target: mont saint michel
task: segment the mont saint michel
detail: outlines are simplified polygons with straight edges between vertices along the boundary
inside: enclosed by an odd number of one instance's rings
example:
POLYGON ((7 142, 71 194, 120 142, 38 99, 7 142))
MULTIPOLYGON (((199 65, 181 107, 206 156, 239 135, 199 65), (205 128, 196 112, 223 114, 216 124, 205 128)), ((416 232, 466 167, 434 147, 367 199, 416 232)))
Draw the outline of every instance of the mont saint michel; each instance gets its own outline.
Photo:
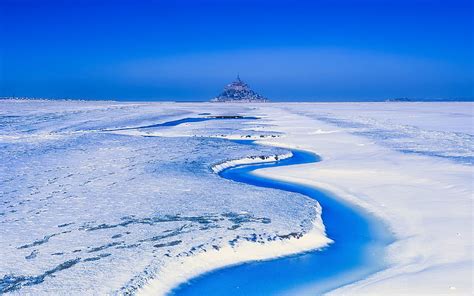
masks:
POLYGON ((268 102, 269 100, 252 90, 245 82, 241 80, 239 74, 235 81, 231 83, 226 86, 221 94, 210 101, 214 102, 268 102))

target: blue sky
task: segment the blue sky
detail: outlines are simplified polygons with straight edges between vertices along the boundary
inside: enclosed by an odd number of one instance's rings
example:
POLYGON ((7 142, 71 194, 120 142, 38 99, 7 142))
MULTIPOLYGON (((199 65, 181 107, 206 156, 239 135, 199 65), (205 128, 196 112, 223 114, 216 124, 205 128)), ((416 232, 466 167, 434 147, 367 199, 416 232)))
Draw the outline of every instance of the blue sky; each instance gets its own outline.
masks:
POLYGON ((224 85, 234 79, 237 73, 257 91, 273 100, 325 100, 368 100, 398 97, 434 98, 474 97, 473 1, 467 0, 365 0, 277 1, 256 0, 186 1, 102 1, 0 0, 0 96, 21 96, 140 100, 207 100, 218 94, 224 85))

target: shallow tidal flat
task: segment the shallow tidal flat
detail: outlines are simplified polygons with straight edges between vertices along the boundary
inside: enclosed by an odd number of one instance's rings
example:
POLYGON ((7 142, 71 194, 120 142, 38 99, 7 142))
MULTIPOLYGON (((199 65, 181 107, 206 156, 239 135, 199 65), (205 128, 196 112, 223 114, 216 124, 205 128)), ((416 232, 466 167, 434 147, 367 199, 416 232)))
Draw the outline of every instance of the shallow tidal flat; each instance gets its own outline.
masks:
POLYGON ((272 291, 295 293, 326 291, 336 294, 416 294, 451 293, 465 295, 472 291, 472 162, 473 156, 472 103, 307 103, 279 104, 140 103, 4 100, 0 113, 0 164, 0 213, 0 291, 7 294, 91 294, 166 293, 177 286, 175 294, 246 285, 241 291, 260 291, 266 283, 262 271, 281 271, 278 284, 270 287, 272 291), (223 179, 231 166, 256 163, 258 170, 249 172, 255 182, 241 182, 235 178, 223 179), (295 164, 296 150, 319 155, 321 161, 295 164), (376 253, 372 248, 371 225, 383 225, 376 253), (355 223, 347 222, 338 205, 357 210, 355 223), (373 257, 357 256, 347 246, 362 246, 373 257), (338 274, 344 276, 344 267, 349 273, 344 281, 337 283, 338 274), (235 266, 228 267, 248 260, 272 259, 235 266), (279 186, 261 186, 265 179, 279 186), (329 200, 310 191, 328 193, 329 200), (263 280, 249 282, 246 275, 263 280), (241 140, 255 140, 255 145, 246 144, 241 140), (346 232, 345 223, 357 230, 346 232), (284 276, 284 267, 294 277, 284 276), (319 286, 325 275, 325 286, 319 286), (317 260, 306 260, 314 255, 317 260))
MULTIPOLYGON (((290 234, 303 234, 309 231, 317 214, 314 210, 317 202, 300 195, 283 191, 255 187, 222 179, 211 170, 212 165, 229 159, 284 154, 285 150, 277 148, 248 146, 223 139, 204 137, 164 137, 116 134, 105 130, 118 127, 116 122, 98 122, 96 127, 91 121, 95 114, 104 112, 103 106, 85 103, 79 104, 69 112, 56 113, 48 107, 56 102, 40 103, 44 109, 24 115, 3 116, 1 163, 9 163, 9 167, 2 167, 1 247, 2 292, 14 292, 44 294, 60 292, 87 293, 133 292, 149 280, 167 263, 200 253, 250 241, 258 244, 283 239, 290 234)), ((137 108, 125 104, 117 107, 105 106, 112 117, 114 112, 137 108)), ((244 121, 229 119, 228 128, 239 129, 244 121)), ((137 119, 120 123, 122 127, 134 127, 137 119)), ((23 113, 22 104, 18 104, 10 112, 23 113)), ((161 121, 154 117, 143 121, 152 120, 161 121)))

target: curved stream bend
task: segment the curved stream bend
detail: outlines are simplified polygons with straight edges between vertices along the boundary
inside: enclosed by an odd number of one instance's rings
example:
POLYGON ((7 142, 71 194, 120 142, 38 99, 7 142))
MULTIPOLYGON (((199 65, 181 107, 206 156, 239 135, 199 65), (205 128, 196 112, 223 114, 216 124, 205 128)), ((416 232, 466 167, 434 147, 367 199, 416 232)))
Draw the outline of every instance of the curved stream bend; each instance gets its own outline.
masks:
MULTIPOLYGON (((383 224, 367 213, 362 209, 346 203, 328 193, 309 186, 280 181, 257 176, 251 173, 261 168, 291 165, 317 162, 321 159, 315 154, 299 150, 292 150, 293 157, 271 163, 234 166, 219 172, 220 176, 237 182, 241 182, 257 186, 278 189, 302 194, 317 200, 323 208, 322 219, 326 228, 326 235, 335 242, 326 248, 296 255, 264 261, 253 262, 219 269, 202 275, 175 288, 170 294, 175 295, 270 295, 274 294, 317 295, 357 281, 385 268, 387 264, 382 261, 384 254, 384 248, 392 239, 383 224)), ((252 141, 237 141, 244 144, 257 145, 252 141)))

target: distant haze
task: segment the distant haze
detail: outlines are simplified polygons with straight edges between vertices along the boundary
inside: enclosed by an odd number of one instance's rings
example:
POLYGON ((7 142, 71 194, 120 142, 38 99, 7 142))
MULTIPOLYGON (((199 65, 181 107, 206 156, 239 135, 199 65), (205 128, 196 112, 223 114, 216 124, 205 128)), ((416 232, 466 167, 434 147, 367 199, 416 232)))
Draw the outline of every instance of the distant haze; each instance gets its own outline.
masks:
POLYGON ((220 93, 225 85, 235 79, 237 74, 256 91, 274 101, 310 101, 371 100, 402 97, 417 98, 473 98, 474 94, 473 2, 469 0, 398 0, 246 1, 183 1, 101 1, 1 0, 0 5, 0 96, 30 96, 35 97, 140 100, 208 100, 220 93))

